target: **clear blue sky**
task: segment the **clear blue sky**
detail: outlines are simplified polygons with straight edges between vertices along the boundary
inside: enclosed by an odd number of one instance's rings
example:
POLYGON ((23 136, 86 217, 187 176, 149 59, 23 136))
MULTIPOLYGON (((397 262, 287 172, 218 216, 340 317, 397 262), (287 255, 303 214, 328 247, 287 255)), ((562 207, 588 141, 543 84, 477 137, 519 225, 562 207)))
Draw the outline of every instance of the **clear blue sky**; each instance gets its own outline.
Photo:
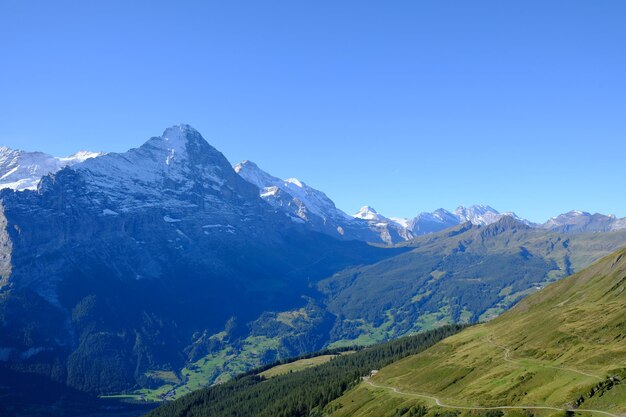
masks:
POLYGON ((296 177, 324 191, 343 209, 351 213, 367 203, 389 216, 411 216, 421 211, 483 203, 538 221, 573 208, 626 215, 626 1, 499 1, 249 1, 192 2, 124 1, 83 2, 8 0, 0 2, 0 144, 61 155, 83 149, 124 152, 176 123, 190 123, 234 163, 248 158, 278 177, 296 177))

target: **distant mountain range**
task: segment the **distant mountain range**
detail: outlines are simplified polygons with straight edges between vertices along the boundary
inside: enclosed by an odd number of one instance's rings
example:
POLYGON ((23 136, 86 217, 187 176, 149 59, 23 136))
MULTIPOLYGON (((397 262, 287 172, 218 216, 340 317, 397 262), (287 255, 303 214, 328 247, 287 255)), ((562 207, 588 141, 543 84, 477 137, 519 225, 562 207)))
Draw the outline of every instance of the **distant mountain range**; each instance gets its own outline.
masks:
MULTIPOLYGON (((504 216, 509 216, 530 226, 570 233, 597 231, 601 232, 618 230, 626 228, 626 218, 575 210, 551 218, 543 224, 536 224, 522 218, 511 212, 501 212, 487 205, 460 206, 453 212, 441 208, 431 213, 423 212, 410 219, 384 216, 369 206, 364 206, 355 214, 349 215, 337 207, 333 201, 323 192, 314 188, 295 178, 281 179, 273 176, 260 168, 253 162, 247 160, 234 165, 234 170, 247 181, 259 188, 259 195, 272 206, 287 215, 292 221, 305 224, 312 230, 319 231, 340 239, 357 240, 390 244, 408 240, 420 235, 437 232, 453 226, 468 222, 478 225, 488 225, 496 222, 504 216)), ((16 190, 35 189, 43 176, 105 154, 95 152, 81 151, 68 157, 56 157, 40 152, 29 152, 2 147, 0 151, 0 189, 9 188, 16 190)))
POLYGON ((333 201, 322 192, 311 187, 296 178, 282 180, 269 174, 249 160, 235 165, 235 171, 260 189, 260 196, 277 209, 288 215, 292 220, 305 223, 311 228, 338 238, 363 240, 373 242, 396 243, 422 235, 437 232, 467 222, 477 225, 490 225, 507 216, 531 227, 570 233, 615 231, 626 228, 626 218, 617 218, 613 215, 593 214, 575 210, 552 218, 543 224, 537 224, 521 218, 512 212, 501 212, 487 205, 460 206, 453 212, 441 208, 431 213, 423 212, 411 219, 384 216, 369 206, 363 206, 358 212, 351 216, 336 207, 333 201))
POLYGON ((246 180, 259 188, 261 197, 277 210, 286 214, 292 221, 304 224, 309 228, 342 239, 354 239, 375 242, 392 243, 412 238, 410 232, 400 225, 390 220, 379 217, 369 217, 349 216, 335 206, 334 202, 323 193, 294 178, 283 180, 273 176, 262 170, 254 163, 249 161, 245 161, 234 166, 235 171, 246 180))
POLYGON ((69 160, 4 149, 1 167, 5 184, 0 194, 0 367, 12 372, 33 373, 81 391, 101 394, 132 393, 152 399, 172 398, 211 383, 223 381, 251 367, 330 346, 365 345, 448 323, 491 319, 514 304, 520 298, 574 272, 626 243, 622 219, 579 212, 562 215, 539 227, 508 213, 500 213, 485 205, 423 213, 410 220, 385 217, 367 205, 352 217, 343 212, 323 193, 296 179, 280 180, 247 161, 234 166, 189 125, 171 127, 128 152, 97 155, 86 152, 69 160))

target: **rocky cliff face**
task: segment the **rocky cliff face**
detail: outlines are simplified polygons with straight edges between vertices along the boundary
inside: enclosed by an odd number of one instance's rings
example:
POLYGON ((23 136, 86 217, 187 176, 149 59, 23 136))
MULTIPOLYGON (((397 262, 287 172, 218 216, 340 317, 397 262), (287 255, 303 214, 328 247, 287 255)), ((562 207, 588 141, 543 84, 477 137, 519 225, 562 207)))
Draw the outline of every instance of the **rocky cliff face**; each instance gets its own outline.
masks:
POLYGON ((86 249, 100 245, 112 254, 120 251, 139 255, 125 266, 118 256, 104 256, 107 252, 97 253, 99 259, 109 258, 120 276, 141 279, 163 275, 162 260, 169 257, 189 257, 192 263, 195 256, 206 258, 212 243, 228 241, 233 243, 251 239, 262 241, 273 235, 264 232, 276 227, 289 226, 284 219, 258 198, 256 189, 237 175, 223 155, 209 145, 198 132, 187 126, 179 126, 165 130, 164 136, 152 138, 140 147, 121 154, 108 154, 44 177, 36 191, 15 192, 4 190, 2 196, 5 207, 6 225, 4 229, 13 245, 12 263, 21 265, 11 275, 7 282, 14 288, 26 287, 33 288, 48 300, 56 301, 57 266, 64 270, 66 263, 46 264, 45 274, 41 270, 41 256, 54 256, 61 260, 76 256, 90 256, 86 249))
POLYGON ((8 223, 4 213, 4 206, 0 203, 0 287, 4 286, 7 284, 12 271, 12 242, 9 236, 8 229, 8 223))
POLYGON ((361 243, 343 243, 307 230, 261 199, 255 186, 240 178, 222 154, 208 144, 196 130, 184 125, 167 129, 162 136, 152 138, 140 147, 121 154, 107 154, 43 177, 36 190, 1 190, 0 235, 0 326, 4 331, 0 349, 0 361, 14 368, 35 371, 82 390, 104 393, 120 391, 136 385, 148 384, 147 370, 181 368, 188 359, 186 353, 202 334, 217 334, 233 316, 243 325, 257 319, 263 311, 282 311, 307 304, 301 297, 311 293, 309 281, 319 279, 346 265, 380 259, 375 249, 361 243))

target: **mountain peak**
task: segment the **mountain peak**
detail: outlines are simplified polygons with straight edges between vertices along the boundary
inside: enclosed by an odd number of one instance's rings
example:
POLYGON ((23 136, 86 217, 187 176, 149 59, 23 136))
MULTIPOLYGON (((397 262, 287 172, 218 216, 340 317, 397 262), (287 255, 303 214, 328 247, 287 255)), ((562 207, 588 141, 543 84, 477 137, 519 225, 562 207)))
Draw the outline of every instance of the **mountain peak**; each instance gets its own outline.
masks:
POLYGON ((500 219, 501 215, 498 211, 487 205, 474 205, 469 207, 459 206, 455 211, 455 213, 461 223, 469 221, 478 225, 485 225, 493 223, 500 219))
POLYGON ((513 216, 508 214, 504 214, 499 220, 491 225, 489 226, 509 228, 513 228, 530 229, 530 227, 525 223, 517 218, 513 216))
POLYGON ((362 207, 361 207, 358 212, 353 215, 353 217, 365 220, 378 220, 382 218, 378 212, 372 207, 367 205, 366 205, 362 207))
POLYGON ((167 165, 177 161, 186 160, 189 155, 195 160, 203 154, 210 153, 220 153, 208 143, 197 130, 190 126, 185 124, 181 124, 167 128, 161 136, 153 137, 143 144, 139 149, 144 149, 150 152, 165 153, 166 157, 164 160, 167 165))
POLYGON ((107 199, 118 204, 125 210, 162 204, 197 206, 206 206, 207 202, 256 194, 256 190, 238 176, 226 158, 206 141, 198 131, 188 125, 182 124, 167 128, 161 136, 152 137, 139 147, 123 153, 110 153, 86 161, 74 167, 93 188, 106 195, 107 199))
POLYGON ((201 137, 200 133, 195 129, 189 125, 185 124, 180 124, 166 128, 161 137, 167 141, 169 141, 173 143, 178 142, 185 142, 191 138, 199 136, 201 137))
POLYGON ((485 237, 489 236, 491 237, 499 235, 508 231, 526 230, 531 228, 521 221, 509 215, 503 215, 499 220, 484 227, 484 229, 482 232, 482 236, 485 237))
POLYGON ((249 169, 260 170, 260 169, 257 164, 252 161, 248 160, 244 160, 239 163, 238 163, 233 167, 236 172, 238 173, 245 169, 249 169))

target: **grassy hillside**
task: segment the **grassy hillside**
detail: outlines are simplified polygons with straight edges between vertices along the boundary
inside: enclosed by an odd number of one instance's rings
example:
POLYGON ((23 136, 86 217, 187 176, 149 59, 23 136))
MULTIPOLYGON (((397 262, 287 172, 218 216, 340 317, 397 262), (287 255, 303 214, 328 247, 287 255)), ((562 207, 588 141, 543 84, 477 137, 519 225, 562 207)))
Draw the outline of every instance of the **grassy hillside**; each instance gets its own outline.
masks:
POLYGON ((313 291, 306 305, 290 310, 268 311, 252 322, 230 321, 218 333, 199 333, 193 344, 186 349, 187 361, 183 367, 164 372, 158 368, 148 370, 144 375, 151 385, 132 392, 138 397, 156 401, 176 398, 217 382, 224 382, 241 373, 274 361, 329 347, 365 346, 451 323, 466 323, 490 319, 505 311, 522 297, 574 272, 626 244, 626 230, 612 233, 563 234, 530 228, 508 217, 497 223, 486 227, 465 224, 442 232, 420 237, 393 250, 394 255, 342 270, 322 281, 311 280, 311 286, 319 289, 321 293, 313 291))
POLYGON ((327 362, 336 357, 338 355, 332 354, 326 354, 304 359, 300 359, 293 362, 288 363, 275 366, 260 373, 259 375, 265 378, 271 378, 277 376, 300 371, 314 367, 327 362))
MULTIPOLYGON (((527 408, 526 413, 555 414, 556 410, 531 408, 536 407, 551 407, 558 409, 598 410, 590 414, 607 416, 601 412, 619 415, 626 413, 626 384, 620 384, 626 375, 626 251, 622 250, 605 258, 579 273, 553 284, 521 301, 516 307, 489 323, 472 327, 439 343, 426 351, 394 363, 335 402, 333 416, 392 416, 419 403, 434 405, 437 399, 441 404, 465 407, 491 407, 514 406, 527 408)), ((488 411, 456 409, 464 413, 483 413, 488 411)), ((521 413, 521 410, 503 409, 508 414, 521 413)))
POLYGON ((484 227, 466 224, 435 234, 423 236, 403 245, 413 250, 373 264, 348 268, 321 282, 318 287, 326 296, 327 310, 339 318, 331 334, 334 347, 354 343, 362 345, 380 341, 454 322, 467 323, 492 319, 508 309, 523 297, 544 287, 548 284, 580 270, 626 244, 626 230, 610 233, 562 234, 528 227, 506 216, 497 223, 484 227))

